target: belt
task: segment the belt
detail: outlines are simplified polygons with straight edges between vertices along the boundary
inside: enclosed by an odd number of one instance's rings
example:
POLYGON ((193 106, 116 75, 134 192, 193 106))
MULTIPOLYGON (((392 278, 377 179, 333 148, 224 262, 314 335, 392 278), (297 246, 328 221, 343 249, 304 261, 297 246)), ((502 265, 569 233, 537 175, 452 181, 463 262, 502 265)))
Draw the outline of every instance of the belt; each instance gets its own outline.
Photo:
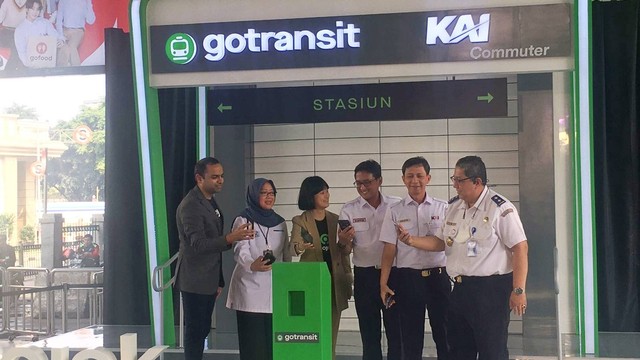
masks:
POLYGON ((355 266, 354 264, 354 270, 355 268, 364 269, 371 269, 380 270, 381 268, 382 267, 378 265, 374 266, 365 267, 359 266, 355 266))
POLYGON ((406 271, 411 273, 414 274, 420 274, 420 276, 424 277, 428 277, 431 275, 441 274, 446 273, 446 267, 435 267, 433 268, 420 269, 404 268, 398 268, 398 270, 402 271, 406 271))
POLYGON ((494 275, 484 276, 471 276, 459 275, 452 278, 451 277, 451 281, 458 284, 462 284, 463 282, 470 283, 468 282, 481 281, 496 280, 502 278, 507 277, 512 275, 512 273, 507 273, 509 274, 494 275))
POLYGON ((422 277, 428 277, 433 274, 441 274, 444 272, 446 272, 446 267, 435 267, 433 268, 425 269, 421 270, 421 273, 422 277))

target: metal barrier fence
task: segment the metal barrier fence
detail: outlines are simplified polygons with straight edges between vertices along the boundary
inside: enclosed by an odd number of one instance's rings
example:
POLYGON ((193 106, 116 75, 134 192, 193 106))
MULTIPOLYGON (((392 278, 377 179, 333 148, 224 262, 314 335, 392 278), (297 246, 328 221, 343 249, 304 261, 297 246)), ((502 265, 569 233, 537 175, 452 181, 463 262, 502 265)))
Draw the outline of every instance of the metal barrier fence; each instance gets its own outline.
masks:
MULTIPOLYGON (((97 300, 98 296, 98 287, 102 290, 102 278, 103 268, 59 268, 51 271, 51 283, 53 286, 62 285, 62 289, 56 289, 52 290, 52 296, 55 306, 53 315, 57 315, 59 308, 61 317, 61 328, 63 333, 68 332, 68 325, 69 321, 74 321, 76 328, 82 328, 81 319, 88 319, 89 323, 85 326, 99 324, 98 319, 102 317, 102 311, 96 307, 103 302, 97 300), (61 301, 60 306, 55 302, 58 297, 61 301)), ((56 328, 55 321, 53 327, 56 328)))
POLYGON ((20 334, 32 335, 32 340, 36 341, 41 334, 47 336, 55 334, 59 329, 63 332, 69 331, 70 315, 75 314, 75 329, 91 325, 102 323, 102 268, 58 269, 51 271, 44 268, 33 268, 11 267, 7 269, 0 268, 2 283, 0 294, 2 301, 2 327, 1 331, 10 333, 9 340, 20 334), (29 284, 16 283, 15 279, 23 278, 25 273, 34 275, 29 284), (86 308, 86 318, 80 312, 80 307, 86 308))
POLYGON ((51 333, 50 298, 50 274, 48 269, 36 268, 10 267, 4 271, 3 284, 2 304, 3 314, 3 330, 9 331, 15 334, 28 334, 32 335, 34 340, 40 335, 48 335, 51 333), (23 281, 25 274, 35 275, 34 283, 25 285, 23 281))

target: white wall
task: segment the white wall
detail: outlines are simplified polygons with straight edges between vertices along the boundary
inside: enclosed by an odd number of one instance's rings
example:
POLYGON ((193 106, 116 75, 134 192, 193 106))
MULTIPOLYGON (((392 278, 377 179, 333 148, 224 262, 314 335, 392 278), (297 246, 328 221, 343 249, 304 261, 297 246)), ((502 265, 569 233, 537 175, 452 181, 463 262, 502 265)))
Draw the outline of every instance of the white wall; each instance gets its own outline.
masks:
MULTIPOLYGON (((519 206, 518 133, 517 89, 516 76, 508 76, 508 116, 499 118, 478 118, 380 121, 304 124, 255 125, 252 158, 255 170, 254 177, 265 177, 273 180, 278 191, 276 211, 287 220, 301 212, 297 206, 299 186, 305 177, 313 175, 322 176, 330 186, 331 202, 329 210, 338 214, 344 203, 358 196, 353 184, 353 170, 359 162, 369 159, 374 159, 382 164, 384 181, 382 191, 391 195, 406 197, 406 190, 401 179, 401 168, 404 160, 417 155, 423 156, 430 162, 432 179, 427 189, 431 195, 446 200, 456 195, 449 180, 458 159, 467 155, 478 155, 486 162, 490 186, 519 206)), ((351 303, 349 309, 343 312, 342 330, 358 330, 355 306, 351 303)), ((510 329, 511 333, 522 333, 521 319, 513 318, 510 329)))

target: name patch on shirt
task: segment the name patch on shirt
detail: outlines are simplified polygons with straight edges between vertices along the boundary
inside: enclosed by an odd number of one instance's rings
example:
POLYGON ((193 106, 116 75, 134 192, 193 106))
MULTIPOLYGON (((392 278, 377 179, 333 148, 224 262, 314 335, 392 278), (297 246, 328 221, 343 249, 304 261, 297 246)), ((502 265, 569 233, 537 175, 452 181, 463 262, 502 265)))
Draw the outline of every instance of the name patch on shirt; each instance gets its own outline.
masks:
POLYGON ((401 219, 397 220, 397 223, 409 222, 411 220, 409 219, 401 219))
POLYGON ((506 217, 506 215, 507 215, 512 212, 513 212, 513 209, 510 208, 506 210, 501 214, 501 217, 506 217))
POLYGON ((367 221, 366 218, 353 218, 352 222, 355 223, 365 223, 367 221))
POLYGON ((451 226, 456 226, 456 223, 447 221, 446 224, 446 225, 451 226))

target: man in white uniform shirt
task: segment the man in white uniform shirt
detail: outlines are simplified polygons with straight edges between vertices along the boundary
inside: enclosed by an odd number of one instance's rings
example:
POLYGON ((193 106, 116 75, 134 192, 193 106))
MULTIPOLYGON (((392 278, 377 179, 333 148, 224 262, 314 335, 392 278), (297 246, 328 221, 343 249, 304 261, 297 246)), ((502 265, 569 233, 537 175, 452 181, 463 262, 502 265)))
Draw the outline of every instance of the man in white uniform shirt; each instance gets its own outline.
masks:
POLYGON ((352 240, 353 250, 354 278, 354 296, 363 347, 363 360, 382 360, 381 337, 381 311, 383 316, 387 339, 389 344, 387 355, 387 360, 401 359, 400 338, 392 339, 400 334, 396 315, 393 322, 388 315, 388 311, 395 311, 395 307, 385 311, 379 295, 380 263, 384 244, 378 241, 381 227, 388 206, 402 200, 397 197, 383 195, 380 191, 380 187, 383 181, 380 164, 374 160, 366 160, 357 165, 354 171, 355 186, 360 196, 344 205, 341 211, 339 219, 349 221, 351 225, 339 233, 339 237, 345 237, 344 241, 352 240))
POLYGON ((403 242, 417 248, 433 251, 446 251, 448 270, 454 280, 454 288, 451 295, 448 317, 448 333, 452 359, 460 360, 473 359, 508 360, 507 340, 510 310, 520 316, 525 313, 527 299, 525 291, 528 268, 528 243, 516 208, 511 202, 487 187, 486 166, 478 156, 468 156, 458 160, 451 180, 459 196, 451 198, 444 225, 435 236, 417 237, 405 232, 400 237, 403 242))
POLYGON ((446 315, 451 284, 445 266, 446 261, 444 252, 431 252, 415 248, 399 241, 399 236, 406 233, 416 236, 433 235, 441 227, 447 205, 445 201, 433 198, 427 194, 426 187, 430 181, 430 166, 426 159, 418 156, 406 160, 402 167, 402 178, 408 192, 407 196, 398 203, 390 206, 385 216, 379 239, 385 244, 381 262, 380 292, 381 300, 398 309, 393 314, 398 314, 400 319, 403 359, 408 360, 421 360, 424 342, 425 305, 428 311, 430 324, 439 360, 448 359, 448 349, 446 331, 446 315))

